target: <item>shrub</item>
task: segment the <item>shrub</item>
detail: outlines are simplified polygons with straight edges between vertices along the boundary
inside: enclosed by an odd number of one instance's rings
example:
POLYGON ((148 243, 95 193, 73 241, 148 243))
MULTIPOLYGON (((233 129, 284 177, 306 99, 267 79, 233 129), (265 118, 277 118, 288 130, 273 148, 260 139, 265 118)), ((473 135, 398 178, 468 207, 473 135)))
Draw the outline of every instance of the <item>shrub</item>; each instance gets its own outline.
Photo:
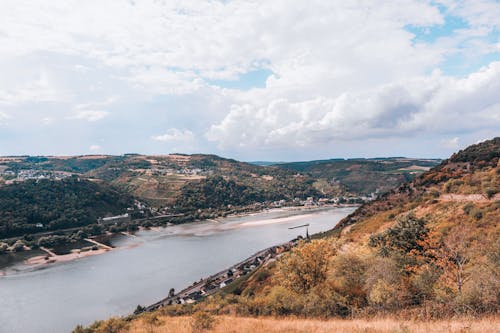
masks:
POLYGON ((304 243, 292 250, 290 254, 284 257, 280 264, 281 281, 285 287, 298 293, 304 293, 319 284, 325 281, 327 277, 328 264, 329 258, 332 253, 332 249, 330 244, 326 239, 314 240, 308 243, 304 243))
POLYGON ((212 329, 216 324, 216 318, 207 312, 201 311, 197 311, 199 312, 194 313, 191 319, 191 326, 193 333, 204 332, 204 331, 212 329))
POLYGON ((485 187, 483 190, 483 194, 489 199, 490 199, 498 192, 497 189, 498 188, 493 187, 489 186, 491 187, 485 187))
POLYGON ((392 252, 408 253, 413 250, 422 251, 423 247, 420 243, 426 236, 428 234, 428 230, 425 225, 426 221, 422 219, 417 219, 413 214, 409 214, 399 219, 396 225, 382 233, 370 236, 369 245, 375 247, 379 247, 379 254, 386 256, 392 252))

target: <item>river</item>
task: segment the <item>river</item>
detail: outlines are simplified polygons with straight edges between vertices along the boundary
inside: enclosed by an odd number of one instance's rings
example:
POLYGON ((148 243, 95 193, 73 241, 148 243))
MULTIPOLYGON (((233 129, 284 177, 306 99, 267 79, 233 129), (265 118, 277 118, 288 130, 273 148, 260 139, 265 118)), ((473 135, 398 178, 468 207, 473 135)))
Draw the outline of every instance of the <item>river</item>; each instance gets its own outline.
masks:
POLYGON ((305 233, 304 228, 290 230, 289 227, 310 223, 309 234, 331 229, 344 217, 353 211, 353 207, 292 211, 280 210, 254 214, 249 216, 224 218, 217 221, 207 221, 137 232, 136 237, 124 236, 116 237, 112 242, 117 248, 107 253, 62 263, 50 264, 35 269, 19 263, 4 270, 5 276, 0 277, 0 333, 62 333, 70 332, 78 324, 87 325, 95 320, 131 313, 138 304, 145 305, 152 304, 167 295, 170 288, 180 290, 197 280, 222 270, 264 248, 285 242, 305 233))

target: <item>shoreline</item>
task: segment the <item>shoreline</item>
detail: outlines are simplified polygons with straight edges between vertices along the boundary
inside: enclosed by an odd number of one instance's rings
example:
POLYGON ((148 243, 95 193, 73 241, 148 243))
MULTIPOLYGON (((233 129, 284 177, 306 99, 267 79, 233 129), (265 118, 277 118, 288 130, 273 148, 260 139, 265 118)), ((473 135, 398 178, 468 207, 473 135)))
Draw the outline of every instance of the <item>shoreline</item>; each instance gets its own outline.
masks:
MULTIPOLYGON (((328 204, 320 206, 293 206, 279 207, 255 211, 232 214, 222 218, 212 219, 206 219, 182 224, 145 228, 141 227, 140 231, 155 231, 159 232, 169 228, 189 225, 193 226, 201 222, 210 222, 214 224, 219 224, 221 219, 232 218, 241 218, 263 214, 282 212, 304 211, 304 214, 297 215, 271 219, 264 219, 256 221, 246 222, 241 223, 238 227, 244 228, 246 227, 259 226, 278 223, 284 223, 310 216, 312 212, 317 211, 341 208, 355 207, 360 205, 344 205, 328 204)), ((118 247, 100 246, 97 250, 92 250, 72 249, 70 253, 61 255, 49 252, 45 255, 38 255, 22 260, 22 262, 29 269, 37 269, 49 265, 67 262, 102 254, 118 249, 118 247)), ((0 277, 11 275, 7 270, 17 265, 14 264, 0 269, 0 277)), ((122 234, 128 237, 138 237, 130 233, 117 233, 116 235, 122 234)))
POLYGON ((80 249, 74 249, 70 251, 72 252, 67 254, 61 255, 44 255, 36 256, 29 258, 24 261, 25 264, 30 266, 34 268, 45 265, 72 261, 75 260, 96 255, 103 254, 112 250, 103 248, 100 248, 96 250, 91 250, 83 251, 80 249))

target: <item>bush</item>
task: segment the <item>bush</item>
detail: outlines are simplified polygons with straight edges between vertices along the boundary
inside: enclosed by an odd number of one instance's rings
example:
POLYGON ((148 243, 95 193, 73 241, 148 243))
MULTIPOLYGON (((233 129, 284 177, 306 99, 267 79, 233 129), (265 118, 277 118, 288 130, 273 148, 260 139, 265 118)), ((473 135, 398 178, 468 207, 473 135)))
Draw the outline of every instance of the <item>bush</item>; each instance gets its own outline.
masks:
POLYGON ((195 312, 191 319, 191 326, 193 333, 204 332, 204 331, 212 329, 216 324, 216 319, 212 315, 207 312, 201 311, 195 312))
POLYGON ((369 245, 373 247, 378 247, 381 255, 387 256, 393 252, 405 254, 405 253, 409 253, 413 250, 422 251, 423 249, 421 242, 428 233, 425 220, 416 218, 413 214, 408 214, 398 220, 397 224, 393 227, 380 234, 372 235, 369 240, 369 245))
POLYGON ((487 187, 483 189, 483 194, 489 199, 490 199, 498 192, 496 187, 487 187))
POLYGON ((280 267, 281 279, 283 286, 298 293, 304 293, 326 280, 327 276, 328 264, 329 258, 333 250, 331 244, 326 240, 314 240, 308 243, 302 244, 296 248, 280 262, 280 267))
POLYGON ((471 215, 474 219, 479 220, 483 217, 483 213, 482 213, 481 209, 477 208, 475 208, 470 211, 470 217, 471 215))

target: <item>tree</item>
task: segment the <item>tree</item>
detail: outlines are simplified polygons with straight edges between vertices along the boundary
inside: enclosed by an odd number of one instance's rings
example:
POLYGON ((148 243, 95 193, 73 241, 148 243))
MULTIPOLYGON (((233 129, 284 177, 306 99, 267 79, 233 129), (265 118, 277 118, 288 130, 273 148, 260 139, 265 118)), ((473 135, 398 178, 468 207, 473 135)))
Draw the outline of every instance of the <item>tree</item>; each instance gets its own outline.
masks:
POLYGON ((327 277, 328 265, 329 259, 333 252, 332 244, 327 240, 323 239, 321 240, 315 240, 308 243, 303 243, 291 251, 282 261, 280 265, 281 279, 284 286, 298 293, 306 293, 312 288, 325 281, 327 277))
POLYGON ((425 226, 426 222, 424 219, 418 219, 411 213, 399 219, 394 227, 387 229, 385 232, 371 236, 369 244, 372 246, 379 248, 379 253, 383 256, 387 256, 391 254, 391 252, 398 252, 403 254, 407 254, 413 252, 422 252, 423 248, 421 241, 427 236, 429 229, 425 226))
POLYGON ((446 236, 441 239, 435 247, 430 249, 429 252, 436 257, 437 261, 436 260, 437 265, 443 269, 443 278, 445 279, 455 286, 457 292, 461 294, 465 282, 470 278, 470 274, 467 270, 467 265, 470 261, 469 255, 471 230, 462 223, 451 230, 446 236))

